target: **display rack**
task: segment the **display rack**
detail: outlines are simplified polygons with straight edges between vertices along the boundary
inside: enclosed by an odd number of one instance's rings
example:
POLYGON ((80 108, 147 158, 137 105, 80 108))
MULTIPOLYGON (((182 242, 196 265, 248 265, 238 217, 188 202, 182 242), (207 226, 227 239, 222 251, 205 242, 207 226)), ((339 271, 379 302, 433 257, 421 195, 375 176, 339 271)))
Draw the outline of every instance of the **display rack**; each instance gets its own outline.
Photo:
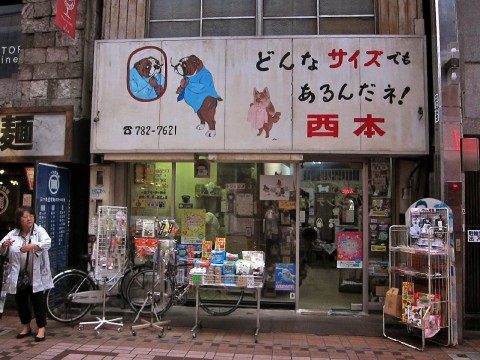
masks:
POLYGON ((200 302, 199 292, 201 287, 214 288, 227 291, 232 290, 239 290, 252 289, 256 290, 256 327, 254 333, 255 344, 258 342, 258 336, 260 329, 260 307, 261 293, 264 283, 264 276, 242 275, 224 275, 220 276, 220 281, 212 280, 215 277, 211 275, 195 274, 191 276, 190 283, 195 289, 195 324, 191 330, 192 334, 192 338, 196 338, 197 331, 201 326, 201 322, 199 314, 200 302), (236 284, 247 284, 244 286, 240 286, 236 284))
POLYGON ((106 294, 109 282, 123 276, 122 270, 124 266, 126 258, 126 227, 127 207, 103 206, 98 207, 98 227, 95 244, 93 244, 92 257, 95 266, 94 271, 94 276, 103 292, 103 303, 102 318, 97 317, 97 321, 81 322, 78 329, 82 329, 84 325, 97 325, 94 329, 99 333, 98 329, 104 325, 109 325, 118 326, 117 330, 119 331, 123 328, 122 317, 107 320, 105 316, 106 300, 106 294))
POLYGON ((443 219, 448 219, 448 209, 412 209, 412 221, 410 226, 398 225, 391 226, 389 230, 390 245, 389 250, 389 288, 398 289, 399 295, 393 294, 387 295, 383 313, 383 330, 384 336, 390 339, 419 350, 424 350, 426 340, 446 346, 452 345, 451 334, 451 318, 450 255, 450 245, 448 239, 449 229, 448 222, 443 219))

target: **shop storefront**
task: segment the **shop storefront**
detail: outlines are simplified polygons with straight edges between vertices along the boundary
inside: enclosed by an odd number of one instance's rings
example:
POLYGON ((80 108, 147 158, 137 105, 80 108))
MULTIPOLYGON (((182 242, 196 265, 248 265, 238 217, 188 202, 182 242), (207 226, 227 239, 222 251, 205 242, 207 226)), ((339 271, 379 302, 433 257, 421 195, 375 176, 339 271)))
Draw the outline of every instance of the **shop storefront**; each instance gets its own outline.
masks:
POLYGON ((89 214, 80 206, 89 188, 82 181, 88 170, 87 160, 88 150, 87 145, 75 142, 87 128, 88 124, 87 120, 73 122, 71 107, 25 107, 23 108, 0 108, 0 124, 1 128, 0 145, 0 233, 4 234, 13 229, 15 210, 20 206, 30 206, 35 209, 36 215, 35 221, 46 229, 52 238, 51 265, 54 274, 65 269, 68 264, 78 264, 80 260, 76 254, 83 251, 82 239, 88 238, 84 227, 89 214))
POLYGON ((262 302, 307 311, 380 309, 387 284, 388 230, 394 211, 392 165, 396 156, 427 155, 426 96, 424 86, 424 37, 325 37, 220 39, 126 41, 99 41, 96 45, 91 152, 103 161, 91 167, 90 215, 93 219, 98 205, 123 205, 128 207, 131 240, 138 243, 133 255, 137 264, 148 260, 148 251, 137 251, 153 234, 154 222, 173 218, 181 227, 176 235, 177 245, 185 245, 193 257, 201 257, 203 240, 225 239, 227 253, 239 254, 253 249, 265 252, 265 285, 262 291, 262 302), (203 91, 208 92, 200 101, 193 96, 203 91))

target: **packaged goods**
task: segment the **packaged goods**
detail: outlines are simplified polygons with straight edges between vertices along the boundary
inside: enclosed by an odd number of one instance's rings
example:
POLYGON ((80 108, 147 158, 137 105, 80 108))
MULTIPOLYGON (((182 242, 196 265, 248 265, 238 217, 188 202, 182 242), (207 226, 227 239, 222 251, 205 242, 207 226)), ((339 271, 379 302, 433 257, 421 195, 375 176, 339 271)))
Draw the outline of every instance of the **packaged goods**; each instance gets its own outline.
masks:
POLYGON ((251 263, 249 260, 241 259, 236 262, 236 274, 239 275, 247 275, 250 273, 251 263))

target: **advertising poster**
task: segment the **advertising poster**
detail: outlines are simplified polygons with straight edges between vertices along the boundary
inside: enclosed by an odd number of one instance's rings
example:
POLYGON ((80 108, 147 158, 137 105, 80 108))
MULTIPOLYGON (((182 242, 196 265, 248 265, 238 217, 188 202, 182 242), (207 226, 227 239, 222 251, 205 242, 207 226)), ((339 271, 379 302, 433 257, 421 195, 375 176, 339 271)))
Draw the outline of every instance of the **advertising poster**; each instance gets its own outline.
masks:
POLYGON ((290 192, 294 190, 294 180, 293 176, 277 175, 260 175, 260 200, 290 200, 290 192))
POLYGON ((205 241, 205 233, 206 231, 205 226, 206 222, 205 220, 206 214, 205 209, 183 209, 181 212, 181 244, 201 244, 204 239, 205 241))
POLYGON ((68 169, 48 164, 38 163, 35 172, 35 200, 36 222, 46 229, 52 240, 51 247, 49 251, 51 269, 53 276, 67 267, 68 244, 68 229, 69 211, 70 189, 70 174, 68 169))
POLYGON ((363 268, 363 241, 362 232, 337 232, 337 268, 363 268))
POLYGON ((295 291, 296 275, 296 269, 294 263, 275 263, 275 291, 295 291))

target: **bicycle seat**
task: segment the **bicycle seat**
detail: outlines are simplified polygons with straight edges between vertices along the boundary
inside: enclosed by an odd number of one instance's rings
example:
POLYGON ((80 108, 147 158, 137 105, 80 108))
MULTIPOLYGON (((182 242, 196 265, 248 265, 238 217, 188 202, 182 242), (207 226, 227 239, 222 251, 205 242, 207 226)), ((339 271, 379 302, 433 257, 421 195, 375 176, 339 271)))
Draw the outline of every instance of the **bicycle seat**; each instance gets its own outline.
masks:
POLYGON ((81 260, 87 262, 89 262, 91 259, 91 254, 81 254, 80 257, 81 260))

